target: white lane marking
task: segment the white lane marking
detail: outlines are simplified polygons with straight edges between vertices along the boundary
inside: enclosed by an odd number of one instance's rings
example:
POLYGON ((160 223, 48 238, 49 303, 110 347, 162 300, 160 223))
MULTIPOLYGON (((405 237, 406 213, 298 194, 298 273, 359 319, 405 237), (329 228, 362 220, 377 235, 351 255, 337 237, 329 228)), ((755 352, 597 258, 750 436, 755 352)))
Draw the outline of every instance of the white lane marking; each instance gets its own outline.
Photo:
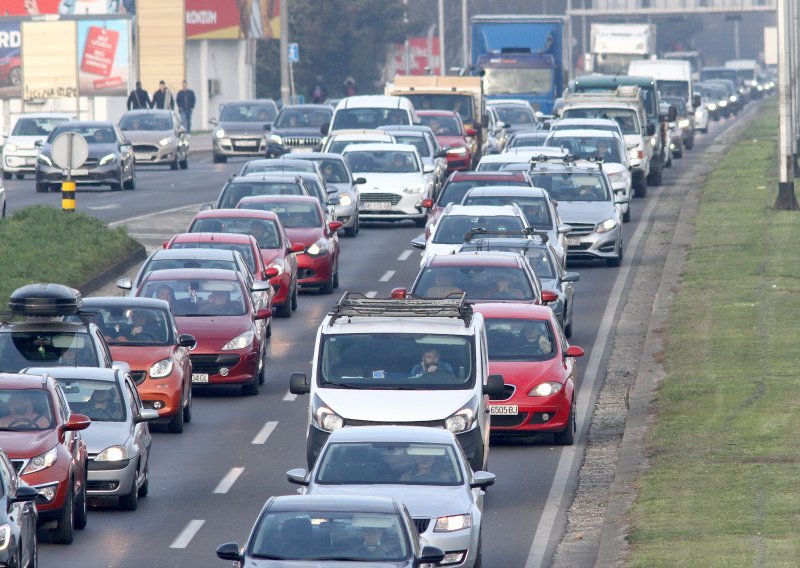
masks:
POLYGON ((562 510, 560 506, 579 447, 583 452, 587 433, 590 423, 588 419, 590 411, 594 406, 593 392, 599 368, 609 339, 611 330, 626 282, 632 269, 631 261, 649 223, 653 211, 658 203, 663 192, 659 192, 656 199, 651 200, 644 211, 630 244, 626 246, 625 259, 614 283, 584 374, 577 401, 577 411, 579 423, 577 435, 580 445, 568 446, 563 447, 547 500, 541 514, 528 556, 525 568, 541 568, 544 564, 548 544, 558 516, 562 510))
POLYGON ((121 206, 117 203, 112 203, 114 204, 110 204, 98 206, 91 206, 87 207, 87 209, 96 211, 101 210, 105 210, 116 209, 120 207, 121 206))
POLYGON ((278 421, 268 421, 253 439, 250 444, 255 444, 259 445, 265 443, 278 424, 278 421))
POLYGON ((388 281, 394 276, 396 272, 392 270, 389 270, 384 273, 379 280, 381 282, 386 282, 388 281))
POLYGON ((244 472, 244 467, 234 467, 226 474, 213 491, 216 494, 226 494, 231 488, 240 475, 244 472))
POLYGON ((413 250, 405 250, 398 256, 397 260, 400 261, 404 261, 408 259, 413 253, 413 250))
POLYGON ((297 395, 290 393, 292 392, 287 391, 285 395, 282 397, 282 401, 290 401, 288 402, 294 401, 297 397, 297 395))
POLYGON ((115 228, 124 225, 133 221, 141 220, 159 215, 187 210, 199 207, 209 202, 200 203, 178 207, 170 209, 157 211, 116 221, 108 224, 109 228, 115 228))
POLYGON ((370 298, 375 298, 377 295, 377 291, 369 291, 365 293, 365 297, 370 298))
POLYGON ((204 524, 206 520, 191 520, 183 530, 170 545, 170 548, 177 549, 183 549, 187 547, 190 542, 204 524))

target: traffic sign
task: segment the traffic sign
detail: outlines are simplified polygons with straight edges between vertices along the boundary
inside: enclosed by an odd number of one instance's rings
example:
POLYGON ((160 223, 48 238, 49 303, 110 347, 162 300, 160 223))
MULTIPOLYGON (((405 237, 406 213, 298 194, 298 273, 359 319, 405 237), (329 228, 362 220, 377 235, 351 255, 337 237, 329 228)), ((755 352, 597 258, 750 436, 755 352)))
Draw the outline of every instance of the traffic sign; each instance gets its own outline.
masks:
POLYGON ((293 63, 299 63, 299 43, 288 43, 288 60, 293 63))
POLYGON ((87 141, 83 136, 75 132, 65 132, 56 137, 52 145, 51 153, 54 164, 62 169, 71 171, 80 168, 85 162, 88 157, 89 150, 87 141))

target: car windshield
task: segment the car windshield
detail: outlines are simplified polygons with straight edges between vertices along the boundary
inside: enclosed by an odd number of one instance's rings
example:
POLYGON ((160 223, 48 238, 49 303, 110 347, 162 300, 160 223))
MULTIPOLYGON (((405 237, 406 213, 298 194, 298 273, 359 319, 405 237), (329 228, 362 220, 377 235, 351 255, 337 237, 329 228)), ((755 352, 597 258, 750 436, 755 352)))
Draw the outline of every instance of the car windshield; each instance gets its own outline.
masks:
POLYGON ((251 196, 270 195, 306 195, 302 187, 299 183, 291 182, 252 182, 248 183, 229 183, 223 190, 218 205, 218 209, 228 209, 235 208, 242 198, 251 196))
POLYGON ((465 198, 461 205, 488 205, 493 206, 517 204, 522 210, 530 226, 541 229, 548 229, 552 227, 552 221, 545 197, 512 195, 507 196, 495 195, 473 195, 469 194, 465 198))
POLYGON ((565 149, 573 156, 580 159, 601 159, 607 162, 622 163, 622 158, 620 150, 620 146, 615 138, 608 137, 586 136, 569 136, 565 131, 563 135, 553 136, 546 141, 545 145, 551 147, 560 147, 565 149))
POLYGON ((507 215, 487 216, 475 215, 444 215, 438 222, 432 242, 438 244, 460 244, 464 242, 466 232, 479 227, 491 231, 514 231, 518 233, 525 227, 520 217, 507 215))
POLYGON ((381 143, 393 143, 392 139, 378 140, 363 139, 359 140, 347 139, 342 140, 336 137, 333 137, 326 151, 329 153, 341 154, 348 146, 355 145, 381 143))
POLYGON ((542 361, 551 359, 555 356, 554 337, 548 321, 514 318, 486 318, 485 323, 488 343, 489 361, 542 361))
POLYGON ((238 266, 234 260, 205 259, 201 258, 185 258, 181 259, 173 258, 167 259, 155 259, 150 261, 142 268, 141 279, 151 272, 161 270, 188 268, 217 269, 238 271, 238 266))
POLYGON ((462 135, 460 123, 456 117, 440 116, 420 116, 419 118, 422 125, 430 127, 434 134, 438 136, 458 136, 462 135))
POLYGON ((397 562, 407 559, 410 554, 410 548, 401 518, 395 514, 347 512, 326 512, 305 511, 271 512, 267 511, 259 520, 253 532, 246 554, 255 558, 279 560, 318 560, 333 561, 340 560, 349 564, 355 562, 365 562, 367 566, 376 562, 397 562))
POLYGON ((457 486, 463 483, 462 469, 453 447, 443 444, 391 442, 361 442, 357 443, 330 443, 321 457, 316 472, 315 482, 319 484, 389 484, 412 485, 444 485, 457 486))
POLYGON ((505 245, 501 242, 494 240, 490 246, 479 240, 473 242, 464 244, 460 249, 461 252, 487 250, 505 252, 513 252, 525 256, 529 264, 540 279, 556 279, 556 269, 551 255, 546 251, 542 245, 531 246, 527 243, 534 243, 537 241, 531 240, 524 244, 511 244, 505 245))
POLYGON ((332 110, 321 108, 305 108, 289 107, 283 109, 279 114, 275 123, 275 127, 292 128, 319 128, 325 124, 330 123, 332 116, 332 110))
POLYGON ((587 173, 578 173, 558 172, 556 173, 537 173, 532 176, 534 185, 547 190, 551 198, 557 201, 607 201, 611 199, 610 194, 607 189, 602 175, 587 173))
POLYGON ((535 117, 531 108, 519 105, 507 106, 502 106, 498 105, 493 107, 498 115, 499 120, 513 126, 520 125, 531 125, 535 124, 535 117))
POLYGON ((563 118, 589 119, 600 118, 613 119, 618 123, 623 134, 628 135, 640 134, 639 122, 636 115, 636 111, 632 109, 604 108, 571 108, 564 110, 562 114, 563 118))
POLYGON ((94 347, 89 335, 85 330, 80 332, 46 331, 41 331, 0 333, 0 372, 17 372, 26 367, 77 366, 85 366, 96 367, 100 366, 94 347))
POLYGON ((504 179, 489 180, 473 179, 467 179, 459 181, 449 181, 444 185, 436 206, 443 207, 451 203, 461 203, 464 197, 469 190, 475 187, 487 187, 503 185, 506 186, 511 186, 530 187, 527 182, 504 179))
POLYGON ((688 100, 690 94, 689 89, 689 81, 684 81, 658 80, 658 87, 661 100, 664 100, 664 97, 672 96, 680 98, 682 100, 688 100))
POLYGON ((422 390, 461 389, 470 388, 474 380, 472 339, 466 336, 402 333, 370 333, 366 334, 340 334, 324 336, 320 356, 320 384, 327 386, 339 386, 345 388, 422 390))
POLYGON ((75 132, 83 136, 89 144, 113 144, 116 140, 116 135, 113 127, 104 125, 92 126, 80 125, 68 122, 59 126, 53 130, 48 138, 48 143, 52 143, 57 136, 65 132, 75 132))
POLYGON ((124 131, 164 131, 171 130, 173 127, 171 116, 164 114, 154 114, 137 113, 133 114, 127 114, 123 116, 120 122, 120 128, 124 131))
POLYGON ((116 382, 92 380, 77 378, 60 378, 56 380, 62 387, 71 411, 88 416, 92 421, 115 422, 124 422, 126 418, 125 404, 119 386, 116 382))
POLYGON ((54 425, 51 398, 49 392, 43 389, 0 389, 0 430, 9 431, 38 431, 51 429, 54 425))
POLYGON ((275 111, 272 105, 254 103, 252 104, 228 104, 223 107, 220 117, 220 122, 249 122, 256 123, 273 122, 276 116, 275 111))
POLYGON ((172 313, 178 317, 242 316, 246 314, 248 306, 244 299, 241 286, 236 282, 224 280, 159 280, 146 282, 139 296, 163 299, 169 303, 172 313))
POLYGON ((516 136, 509 145, 509 148, 534 147, 543 145, 544 140, 550 135, 549 131, 544 131, 540 133, 522 136, 516 136))
POLYGON ((206 248, 212 249, 231 250, 239 252, 243 257, 251 272, 256 273, 256 264, 253 250, 250 245, 245 244, 227 243, 216 241, 209 241, 207 242, 176 242, 172 244, 170 248, 179 249, 206 248))
POLYGON ((404 144, 408 144, 414 146, 417 150, 421 157, 430 157, 431 153, 427 143, 423 136, 404 135, 399 133, 392 133, 397 143, 404 144))
POLYGON ((302 203, 274 202, 246 202, 240 204, 242 209, 249 209, 269 211, 276 213, 285 228, 299 228, 322 227, 322 220, 318 209, 314 204, 302 203))
POLYGON ((471 95, 453 94, 425 94, 403 93, 404 97, 410 99, 416 110, 437 110, 456 111, 460 116, 462 121, 469 124, 473 123, 473 101, 471 95))
POLYGON ((419 166, 414 153, 407 151, 356 151, 345 152, 344 156, 351 170, 360 173, 412 173, 419 172, 419 166))
POLYGON ((396 108, 378 108, 355 108, 339 109, 335 114, 331 130, 356 129, 375 129, 381 126, 396 125, 411 125, 411 116, 404 110, 396 108))
POLYGON ((490 266, 466 265, 464 266, 450 266, 428 267, 423 270, 412 292, 413 296, 428 298, 442 298, 454 293, 466 292, 468 300, 508 300, 531 301, 536 299, 534 291, 523 270, 516 268, 490 266))
POLYGON ((66 118, 26 118, 22 117, 17 121, 11 134, 13 136, 35 136, 44 137, 49 135, 53 129, 62 124, 68 121, 66 118))
POLYGON ((168 345, 174 342, 171 330, 171 324, 166 311, 161 309, 124 306, 93 306, 90 311, 94 313, 93 318, 109 345, 168 345))
POLYGON ((293 160, 287 164, 285 161, 277 161, 269 163, 254 161, 246 163, 239 174, 239 177, 256 173, 271 172, 316 172, 313 163, 298 163, 298 160, 293 160))
POLYGON ((192 233, 204 232, 221 233, 248 234, 253 236, 261 249, 276 249, 281 247, 281 241, 277 225, 274 220, 240 217, 221 217, 217 218, 208 218, 196 219, 188 230, 192 233))
POLYGON ((325 179, 326 183, 350 183, 350 178, 347 169, 343 162, 335 159, 319 159, 318 163, 325 179))

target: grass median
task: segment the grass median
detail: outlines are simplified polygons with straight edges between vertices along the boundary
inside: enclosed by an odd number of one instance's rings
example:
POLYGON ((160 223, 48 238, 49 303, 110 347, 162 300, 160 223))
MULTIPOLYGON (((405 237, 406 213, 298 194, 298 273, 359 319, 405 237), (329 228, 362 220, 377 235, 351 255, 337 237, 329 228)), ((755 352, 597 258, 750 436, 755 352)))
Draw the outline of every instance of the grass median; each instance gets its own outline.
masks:
POLYGON ((54 208, 42 206, 33 206, 18 211, 0 223, 0 311, 4 311, 11 292, 19 286, 35 282, 53 282, 78 287, 110 266, 124 259, 141 245, 125 233, 124 229, 109 229, 103 222, 82 213, 66 213, 54 208))
POLYGON ((674 307, 665 356, 667 374, 656 396, 657 419, 650 437, 650 467, 638 482, 639 495, 631 513, 631 566, 659 566, 797 566, 800 561, 800 455, 797 442, 800 430, 800 349, 797 344, 800 315, 800 266, 797 253, 800 240, 800 213, 773 210, 777 189, 777 105, 772 100, 721 162, 702 189, 693 240, 674 307))

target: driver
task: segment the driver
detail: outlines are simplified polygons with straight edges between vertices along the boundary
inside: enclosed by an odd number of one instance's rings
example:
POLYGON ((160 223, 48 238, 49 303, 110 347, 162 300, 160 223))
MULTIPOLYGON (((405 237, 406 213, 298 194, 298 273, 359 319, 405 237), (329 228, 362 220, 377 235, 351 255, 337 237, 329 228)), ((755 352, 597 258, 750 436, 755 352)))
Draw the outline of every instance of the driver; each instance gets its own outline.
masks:
POLYGON ((389 558, 390 554, 384 547, 381 541, 384 533, 383 529, 379 527, 362 527, 362 542, 357 551, 357 556, 373 559, 382 559, 389 558))
POLYGON ((439 372, 445 372, 454 374, 452 366, 448 363, 440 360, 440 355, 437 349, 428 349, 422 354, 420 363, 417 363, 412 369, 410 375, 413 377, 418 377, 427 374, 439 372))
POLYGON ((118 415, 120 408, 113 396, 111 389, 98 389, 94 390, 89 400, 89 412, 91 416, 96 416, 99 414, 110 418, 118 415))
POLYGON ((492 299, 523 299, 524 295, 521 290, 512 287, 511 279, 506 274, 501 274, 496 277, 495 284, 495 289, 491 293, 492 299))
POLYGON ((12 394, 9 398, 9 413, 0 419, 0 428, 6 428, 20 426, 43 428, 48 427, 50 422, 48 418, 36 412, 33 407, 34 400, 30 394, 25 392, 18 392, 12 394))
POLYGON ((434 471, 433 467, 435 462, 435 456, 431 455, 417 455, 415 458, 415 468, 411 471, 404 473, 400 478, 401 481, 406 481, 425 482, 430 481, 434 482, 441 481, 446 481, 440 472, 434 471))

